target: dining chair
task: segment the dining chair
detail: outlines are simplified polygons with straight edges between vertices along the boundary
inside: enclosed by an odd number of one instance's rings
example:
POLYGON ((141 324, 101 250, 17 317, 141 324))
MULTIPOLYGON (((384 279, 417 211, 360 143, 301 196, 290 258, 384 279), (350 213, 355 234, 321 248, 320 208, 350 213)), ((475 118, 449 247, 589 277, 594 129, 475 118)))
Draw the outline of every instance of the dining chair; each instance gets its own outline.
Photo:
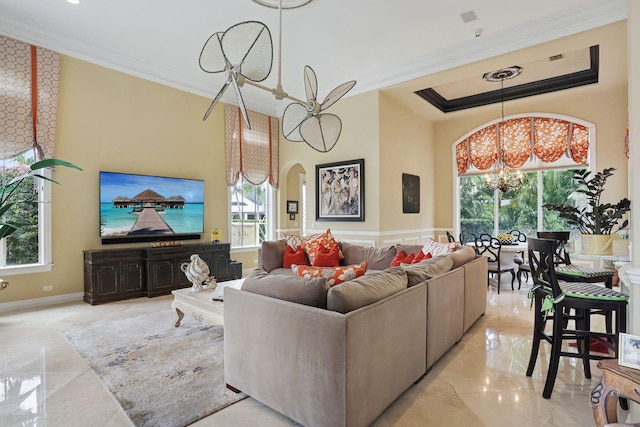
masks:
MULTIPOLYGON (((567 231, 537 231, 538 238, 542 238, 555 240, 557 243, 554 254, 554 261, 556 269, 556 274, 559 280, 571 282, 603 283, 607 288, 611 289, 614 272, 613 270, 602 268, 593 268, 576 265, 571 263, 569 252, 565 248, 571 234, 567 231)), ((601 314, 605 316, 607 331, 611 332, 611 313, 606 312, 596 311, 591 314, 601 314)))
POLYGON ((528 292, 534 303, 534 326, 531 353, 526 376, 532 376, 535 367, 541 341, 551 344, 551 351, 545 384, 542 396, 547 399, 551 397, 557 374, 560 357, 582 358, 583 362, 583 371, 586 378, 591 379, 590 360, 613 359, 618 357, 620 332, 626 332, 626 322, 628 295, 592 283, 559 281, 556 271, 556 247, 559 241, 548 239, 530 238, 528 242, 528 253, 534 287, 528 292), (615 314, 614 331, 596 332, 591 329, 590 315, 594 310, 607 311, 615 314), (590 344, 594 339, 610 350, 609 354, 593 354, 590 349, 590 344), (577 341, 576 351, 563 350, 563 341, 577 341), (549 320, 552 324, 551 332, 547 332, 546 326, 549 320), (570 328, 572 322, 574 327, 570 328))
MULTIPOLYGON (((517 274, 517 278, 519 285, 519 290, 522 282, 522 276, 525 275, 525 281, 529 279, 530 267, 523 252, 518 252, 514 254, 514 261, 518 267, 517 274)), ((517 230, 512 230, 508 233, 512 235, 515 242, 524 243, 527 241, 527 234, 517 230)))
POLYGON ((509 262, 501 258, 502 243, 497 238, 485 233, 478 235, 475 241, 476 254, 488 257, 488 273, 492 276, 497 275, 497 292, 499 295, 500 291, 501 277, 502 273, 508 272, 512 274, 511 286, 514 291, 514 283, 516 276, 515 270, 516 266, 513 261, 509 262))
POLYGON ((464 245, 468 243, 474 243, 476 239, 476 237, 473 233, 464 231, 462 231, 459 236, 459 240, 461 245, 464 245))
POLYGON ((447 239, 449 243, 454 243, 455 241, 455 237, 448 231, 446 231, 446 233, 447 239))

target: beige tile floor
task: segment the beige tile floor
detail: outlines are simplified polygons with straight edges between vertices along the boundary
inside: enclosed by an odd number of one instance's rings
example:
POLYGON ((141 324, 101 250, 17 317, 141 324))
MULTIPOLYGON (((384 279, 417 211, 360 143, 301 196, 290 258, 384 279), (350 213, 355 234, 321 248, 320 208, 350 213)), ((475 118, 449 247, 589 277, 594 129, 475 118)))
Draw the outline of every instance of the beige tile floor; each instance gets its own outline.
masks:
MULTIPOLYGON (((552 399, 546 400, 541 397, 548 354, 546 345, 531 379, 524 375, 529 356, 532 326, 532 316, 527 298, 527 289, 512 291, 506 281, 499 296, 492 287, 489 292, 487 312, 471 329, 458 344, 443 357, 420 383, 411 387, 383 412, 372 425, 376 427, 451 426, 519 426, 594 426, 589 399, 590 392, 599 380, 600 374, 592 361, 593 379, 584 379, 580 361, 568 358, 562 359, 552 399)), ((0 314, 0 377, 6 386, 8 379, 22 379, 25 386, 39 387, 25 403, 38 413, 36 426, 131 426, 129 420, 96 377, 66 341, 60 331, 89 324, 97 320, 125 318, 170 307, 171 295, 151 299, 143 298, 129 301, 93 306, 81 302, 42 309, 0 314)), ((197 427, 214 426, 294 426, 298 424, 249 398, 195 423, 197 427)), ((2 409, 4 390, 0 390, 0 426, 22 425, 15 410, 2 409)))

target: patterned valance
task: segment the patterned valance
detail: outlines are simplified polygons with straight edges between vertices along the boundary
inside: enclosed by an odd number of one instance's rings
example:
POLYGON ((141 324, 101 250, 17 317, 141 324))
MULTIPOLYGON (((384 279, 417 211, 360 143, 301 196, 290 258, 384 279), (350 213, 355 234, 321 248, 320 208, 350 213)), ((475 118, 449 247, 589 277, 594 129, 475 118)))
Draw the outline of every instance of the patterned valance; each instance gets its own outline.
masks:
POLYGON ((225 105, 225 133, 226 173, 227 185, 232 186, 237 183, 241 174, 249 182, 255 185, 260 185, 268 179, 272 187, 278 188, 279 152, 279 119, 251 111, 248 112, 251 129, 247 128, 242 118, 240 109, 232 105, 225 105))
POLYGON ((505 166, 515 169, 522 167, 527 161, 537 159, 546 163, 553 163, 565 155, 575 163, 581 165, 585 165, 588 159, 589 137, 589 130, 583 125, 561 119, 542 117, 521 117, 507 120, 488 126, 473 133, 456 145, 456 158, 458 174, 463 176, 472 166, 479 170, 487 170, 493 167, 501 152, 505 166))
POLYGON ((0 159, 12 158, 32 148, 36 149, 41 157, 50 158, 54 156, 56 120, 59 80, 59 57, 57 53, 0 35, 0 159))

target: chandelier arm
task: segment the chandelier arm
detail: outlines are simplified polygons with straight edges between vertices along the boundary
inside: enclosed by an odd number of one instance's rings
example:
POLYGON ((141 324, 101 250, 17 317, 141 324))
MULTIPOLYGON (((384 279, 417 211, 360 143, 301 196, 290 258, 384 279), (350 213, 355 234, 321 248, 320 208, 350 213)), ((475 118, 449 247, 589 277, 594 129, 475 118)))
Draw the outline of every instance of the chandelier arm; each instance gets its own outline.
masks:
POLYGON ((308 101, 304 101, 289 95, 288 93, 282 91, 282 88, 271 88, 249 80, 245 80, 244 84, 248 84, 250 85, 269 92, 273 94, 280 99, 286 98, 293 101, 298 102, 304 105, 308 105, 308 101))

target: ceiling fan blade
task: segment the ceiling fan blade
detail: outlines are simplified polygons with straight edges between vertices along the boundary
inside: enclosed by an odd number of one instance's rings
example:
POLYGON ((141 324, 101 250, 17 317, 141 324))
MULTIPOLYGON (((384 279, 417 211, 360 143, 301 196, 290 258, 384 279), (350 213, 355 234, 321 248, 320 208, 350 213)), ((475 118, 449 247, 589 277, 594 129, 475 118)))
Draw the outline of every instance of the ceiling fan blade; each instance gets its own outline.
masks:
POLYGON ((232 74, 231 79, 232 84, 235 92, 238 103, 242 113, 243 118, 247 128, 251 129, 250 123, 248 115, 238 83, 236 76, 232 74))
POLYGON ((210 73, 216 73, 224 71, 227 67, 227 62, 222 49, 221 38, 224 32, 218 32, 210 36, 203 46, 200 54, 199 61, 200 68, 204 71, 210 73))
POLYGON ((317 99, 317 80, 316 75, 313 69, 309 66, 304 66, 304 73, 305 89, 307 100, 311 101, 317 99))
POLYGON ((267 78, 271 71, 273 59, 273 48, 271 36, 268 28, 263 23, 256 21, 247 21, 235 25, 226 30, 221 39, 222 51, 229 62, 236 67, 243 76, 252 81, 261 81, 267 78))
POLYGON ((342 127, 341 121, 338 116, 331 114, 319 114, 311 117, 304 121, 300 127, 300 133, 308 145, 312 148, 320 152, 329 152, 335 145, 340 135, 342 127))
POLYGON ((230 82, 229 78, 224 84, 216 96, 213 100, 206 112, 203 118, 204 122, 209 116, 213 109, 216 105, 228 87, 230 83, 230 82))
POLYGON ((300 126, 309 115, 305 105, 295 102, 297 103, 292 103, 287 106, 283 114, 282 121, 282 129, 283 135, 287 140, 295 142, 301 142, 304 140, 300 134, 300 126))
POLYGON ((324 110, 328 108, 334 104, 339 100, 350 90, 355 86, 356 82, 355 79, 351 81, 347 82, 340 85, 331 91, 324 100, 321 105, 320 111, 324 110))

